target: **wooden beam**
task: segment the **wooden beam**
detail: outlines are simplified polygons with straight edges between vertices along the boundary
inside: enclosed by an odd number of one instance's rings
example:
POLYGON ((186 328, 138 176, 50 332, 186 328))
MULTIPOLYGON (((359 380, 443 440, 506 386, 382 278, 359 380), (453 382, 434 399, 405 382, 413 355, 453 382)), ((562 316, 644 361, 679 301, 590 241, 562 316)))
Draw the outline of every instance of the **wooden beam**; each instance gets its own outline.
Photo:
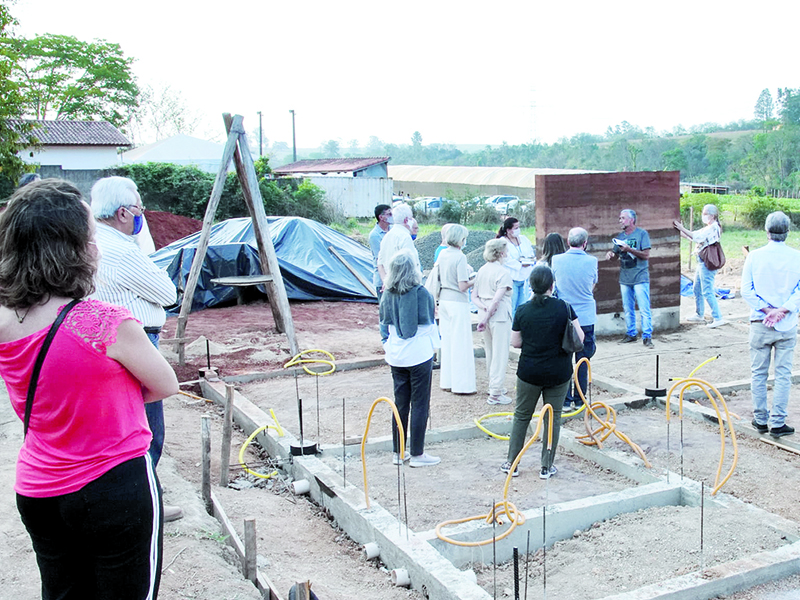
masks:
MULTIPOLYGON (((191 310, 193 298, 207 250, 215 214, 220 201, 226 180, 228 167, 232 159, 239 138, 238 133, 242 128, 242 117, 238 114, 234 119, 231 133, 228 138, 223 154, 204 218, 201 233, 193 259, 183 298, 175 338, 183 338, 188 317, 191 310)), ((179 352, 179 365, 184 366, 183 342, 178 342, 179 352)))
POLYGON ((255 519, 244 519, 245 554, 244 569, 246 578, 255 584, 257 579, 257 544, 255 519))
POLYGON ((800 455, 800 450, 798 450, 780 443, 761 437, 760 440, 765 443, 776 447, 782 450, 799 455, 800 455))
POLYGON ((211 461, 210 456, 211 445, 210 440, 210 416, 201 416, 201 440, 202 444, 201 455, 201 461, 202 465, 201 472, 201 492, 205 507, 209 514, 213 514, 213 504, 211 499, 210 468, 211 461))
POLYGON ((373 297, 377 298, 377 294, 375 288, 363 278, 363 276, 355 270, 343 256, 331 245, 328 248, 329 252, 335 256, 356 278, 361 284, 373 297))
POLYGON ((221 451, 220 486, 225 487, 229 484, 229 472, 231 456, 232 420, 234 400, 234 385, 230 384, 225 384, 226 394, 226 401, 224 414, 221 451))

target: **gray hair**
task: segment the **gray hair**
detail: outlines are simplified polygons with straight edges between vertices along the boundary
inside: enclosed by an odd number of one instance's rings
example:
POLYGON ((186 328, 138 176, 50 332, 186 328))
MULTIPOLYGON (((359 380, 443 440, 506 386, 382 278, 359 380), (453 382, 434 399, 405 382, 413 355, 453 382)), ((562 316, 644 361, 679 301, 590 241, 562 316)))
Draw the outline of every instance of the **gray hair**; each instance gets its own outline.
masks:
POLYGON ((444 245, 447 232, 448 229, 454 224, 452 223, 447 223, 442 226, 441 231, 441 236, 443 245, 444 245))
POLYGON ((403 225, 406 220, 413 218, 413 213, 411 208, 408 204, 404 203, 399 203, 392 208, 392 212, 393 220, 395 224, 403 225))
POLYGON ((500 238, 498 239, 492 239, 486 242, 483 254, 483 258, 488 262, 494 262, 500 259, 507 247, 507 243, 505 239, 500 238))
POLYGON ((444 237, 444 242, 449 246, 461 248, 464 244, 468 235, 469 231, 467 228, 459 224, 453 224, 448 229, 444 237))
POLYGON ((637 219, 637 215, 634 209, 624 209, 620 212, 627 213, 629 217, 633 220, 634 224, 636 223, 637 219))
POLYGON ((568 242, 570 247, 577 248, 581 246, 588 241, 588 232, 584 229, 580 227, 574 227, 569 231, 568 236, 568 242))
POLYGON ((713 217, 717 220, 719 219, 719 210, 717 206, 713 204, 708 204, 703 207, 703 211, 713 217))
POLYGON ((385 284, 386 290, 399 295, 403 295, 421 283, 421 275, 415 258, 409 250, 402 250, 393 256, 389 264, 388 274, 385 284))
POLYGON ((122 207, 135 205, 140 198, 136 184, 133 180, 123 177, 113 176, 98 180, 93 186, 91 192, 91 208, 95 219, 107 219, 114 216, 118 209, 122 207))
POLYGON ((790 226, 790 219, 786 214, 781 211, 776 211, 768 215, 765 221, 765 230, 767 231, 769 239, 773 241, 782 242, 786 240, 790 226))

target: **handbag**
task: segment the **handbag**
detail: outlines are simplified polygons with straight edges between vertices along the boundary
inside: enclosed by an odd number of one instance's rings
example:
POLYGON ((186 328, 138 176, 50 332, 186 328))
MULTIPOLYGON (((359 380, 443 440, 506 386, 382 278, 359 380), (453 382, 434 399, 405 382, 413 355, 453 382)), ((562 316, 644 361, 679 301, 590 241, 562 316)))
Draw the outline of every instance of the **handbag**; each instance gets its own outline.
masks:
POLYGON ((27 436, 34 398, 40 372, 46 355, 58 329, 70 310, 81 301, 78 299, 74 299, 62 309, 50 329, 37 356, 33 369, 26 399, 26 405, 23 424, 24 424, 24 436, 27 436))
POLYGON ((721 245, 719 241, 718 241, 711 244, 707 245, 699 251, 698 255, 705 265, 708 270, 715 271, 723 267, 727 261, 721 245))
POLYGON ((434 301, 438 303, 441 290, 441 281, 439 271, 439 264, 437 261, 434 265, 427 278, 424 286, 434 299, 434 301))
POLYGON ((564 302, 567 307, 567 323, 562 338, 561 348, 568 354, 572 354, 583 350, 584 345, 580 338, 572 321, 569 317, 571 310, 570 305, 566 302, 564 302))

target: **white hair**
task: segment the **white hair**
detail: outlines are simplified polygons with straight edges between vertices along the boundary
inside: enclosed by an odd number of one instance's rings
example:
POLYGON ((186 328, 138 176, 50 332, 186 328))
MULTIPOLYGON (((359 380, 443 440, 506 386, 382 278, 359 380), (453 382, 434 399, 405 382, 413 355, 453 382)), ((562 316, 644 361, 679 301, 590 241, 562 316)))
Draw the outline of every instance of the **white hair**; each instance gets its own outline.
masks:
POLYGON ((393 223, 403 225, 407 219, 413 218, 413 213, 411 208, 408 204, 404 203, 399 203, 392 208, 393 223))
POLYGON ((116 176, 99 179, 93 186, 91 192, 91 208, 95 219, 106 219, 112 217, 120 207, 135 205, 140 198, 137 187, 134 181, 128 178, 116 176))

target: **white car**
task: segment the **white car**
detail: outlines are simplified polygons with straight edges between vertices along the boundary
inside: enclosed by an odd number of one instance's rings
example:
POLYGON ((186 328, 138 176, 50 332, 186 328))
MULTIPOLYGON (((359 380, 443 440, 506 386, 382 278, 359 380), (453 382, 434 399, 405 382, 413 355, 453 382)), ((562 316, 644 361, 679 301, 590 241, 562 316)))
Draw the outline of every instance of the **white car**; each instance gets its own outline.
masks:
POLYGON ((502 214, 506 214, 509 207, 509 203, 513 202, 513 206, 516 206, 519 201, 519 197, 510 195, 495 195, 488 198, 485 202, 485 204, 494 206, 496 211, 502 214))

